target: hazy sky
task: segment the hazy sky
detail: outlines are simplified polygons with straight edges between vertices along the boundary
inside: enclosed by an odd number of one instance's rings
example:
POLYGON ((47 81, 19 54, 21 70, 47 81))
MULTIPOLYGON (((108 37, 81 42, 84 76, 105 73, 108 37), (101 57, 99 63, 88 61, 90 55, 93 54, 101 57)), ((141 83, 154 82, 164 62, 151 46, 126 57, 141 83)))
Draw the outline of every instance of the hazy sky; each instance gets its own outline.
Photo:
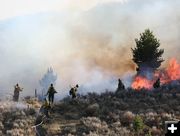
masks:
POLYGON ((13 17, 31 14, 35 14, 41 12, 61 12, 67 10, 72 12, 75 11, 86 11, 98 5, 104 4, 105 3, 116 2, 120 2, 122 3, 127 1, 125 0, 9 0, 3 1, 5 0, 0 0, 0 18, 1 20, 6 19, 13 17))
POLYGON ((25 89, 26 93, 40 87, 38 82, 46 71, 48 67, 52 66, 58 75, 58 79, 56 87, 63 92, 69 90, 69 85, 79 83, 85 88, 95 90, 97 89, 102 90, 106 88, 110 89, 115 88, 116 82, 113 82, 116 77, 128 72, 132 72, 135 67, 131 60, 131 52, 130 48, 135 45, 134 39, 139 37, 139 33, 143 32, 145 28, 150 28, 161 41, 161 47, 165 49, 164 58, 167 60, 172 57, 180 58, 177 54, 179 54, 180 48, 179 42, 180 36, 180 0, 92 0, 8 0, 4 1, 0 0, 0 58, 1 62, 0 87, 3 90, 13 90, 13 85, 19 82, 25 89))

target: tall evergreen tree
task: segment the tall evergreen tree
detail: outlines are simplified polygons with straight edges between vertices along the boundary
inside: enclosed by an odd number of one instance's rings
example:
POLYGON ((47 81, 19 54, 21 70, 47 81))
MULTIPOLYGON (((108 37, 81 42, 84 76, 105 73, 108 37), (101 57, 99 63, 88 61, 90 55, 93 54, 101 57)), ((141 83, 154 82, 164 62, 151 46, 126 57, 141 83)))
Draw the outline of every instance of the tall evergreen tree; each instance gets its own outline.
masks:
POLYGON ((159 68, 162 62, 164 61, 161 56, 164 52, 164 50, 162 49, 158 49, 160 46, 160 41, 154 36, 153 32, 148 29, 146 29, 145 32, 140 34, 140 38, 139 39, 135 39, 136 45, 137 46, 133 49, 132 47, 133 59, 133 61, 137 64, 138 68, 137 70, 141 71, 140 72, 147 68, 152 70, 153 71, 158 68, 159 68))

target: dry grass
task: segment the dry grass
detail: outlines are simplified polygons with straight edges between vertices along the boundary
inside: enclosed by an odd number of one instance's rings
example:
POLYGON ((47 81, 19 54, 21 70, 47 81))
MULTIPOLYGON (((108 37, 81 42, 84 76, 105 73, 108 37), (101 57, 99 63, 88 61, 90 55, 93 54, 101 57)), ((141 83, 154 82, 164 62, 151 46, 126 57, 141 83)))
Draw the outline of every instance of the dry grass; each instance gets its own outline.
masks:
MULTIPOLYGON (((164 135, 164 122, 168 120, 175 120, 180 119, 180 90, 176 90, 176 95, 169 90, 161 90, 153 92, 142 91, 140 92, 136 92, 133 90, 123 90, 114 93, 112 92, 108 92, 98 95, 94 93, 83 96, 76 100, 72 100, 68 98, 66 98, 55 105, 50 115, 51 119, 44 122, 42 126, 38 128, 38 131, 47 135, 54 136, 58 135, 71 136, 73 135, 80 136, 131 136, 136 135, 133 124, 135 116, 139 116, 143 119, 144 125, 144 129, 138 134, 143 136, 149 133, 154 136, 157 135, 164 135)), ((41 104, 35 99, 29 98, 26 102, 16 103, 8 101, 0 102, 0 135, 15 136, 35 136, 35 130, 31 128, 35 123, 37 110, 41 104)))

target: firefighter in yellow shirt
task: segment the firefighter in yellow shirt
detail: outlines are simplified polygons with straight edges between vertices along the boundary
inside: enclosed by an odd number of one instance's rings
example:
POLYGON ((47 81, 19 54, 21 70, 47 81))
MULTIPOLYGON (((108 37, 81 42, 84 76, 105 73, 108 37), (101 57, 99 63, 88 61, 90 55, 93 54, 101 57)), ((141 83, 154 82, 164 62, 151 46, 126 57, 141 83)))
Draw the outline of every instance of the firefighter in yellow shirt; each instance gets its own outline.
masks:
POLYGON ((20 92, 24 89, 22 87, 21 89, 17 83, 14 88, 14 90, 13 101, 14 101, 18 102, 19 100, 19 96, 20 92))
POLYGON ((69 92, 69 93, 72 97, 72 99, 76 98, 77 97, 77 93, 79 85, 77 84, 76 86, 71 88, 69 92))

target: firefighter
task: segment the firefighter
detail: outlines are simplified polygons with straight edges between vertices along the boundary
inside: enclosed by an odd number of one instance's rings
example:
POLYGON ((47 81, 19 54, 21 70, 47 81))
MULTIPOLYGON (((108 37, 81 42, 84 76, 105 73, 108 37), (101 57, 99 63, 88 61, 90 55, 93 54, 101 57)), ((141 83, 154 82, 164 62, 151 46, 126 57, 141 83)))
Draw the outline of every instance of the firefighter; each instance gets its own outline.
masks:
POLYGON ((54 100, 54 94, 58 92, 54 89, 54 88, 53 84, 51 84, 46 95, 47 96, 48 94, 49 105, 53 104, 54 100))
POLYGON ((117 90, 121 90, 125 89, 125 87, 121 80, 122 79, 118 79, 118 86, 117 90))
POLYGON ((47 117, 48 118, 50 118, 49 113, 50 107, 51 109, 50 105, 49 105, 47 100, 45 99, 47 98, 45 98, 43 103, 40 109, 40 113, 41 113, 47 117))
POLYGON ((154 88, 159 88, 160 86, 160 79, 159 77, 153 85, 154 88))
POLYGON ((19 100, 19 95, 22 90, 24 89, 22 87, 21 89, 17 83, 14 87, 14 90, 13 101, 18 102, 19 100))
POLYGON ((72 99, 76 98, 77 96, 77 91, 79 90, 77 90, 79 86, 78 83, 76 86, 71 88, 69 92, 69 93, 72 97, 72 99))

